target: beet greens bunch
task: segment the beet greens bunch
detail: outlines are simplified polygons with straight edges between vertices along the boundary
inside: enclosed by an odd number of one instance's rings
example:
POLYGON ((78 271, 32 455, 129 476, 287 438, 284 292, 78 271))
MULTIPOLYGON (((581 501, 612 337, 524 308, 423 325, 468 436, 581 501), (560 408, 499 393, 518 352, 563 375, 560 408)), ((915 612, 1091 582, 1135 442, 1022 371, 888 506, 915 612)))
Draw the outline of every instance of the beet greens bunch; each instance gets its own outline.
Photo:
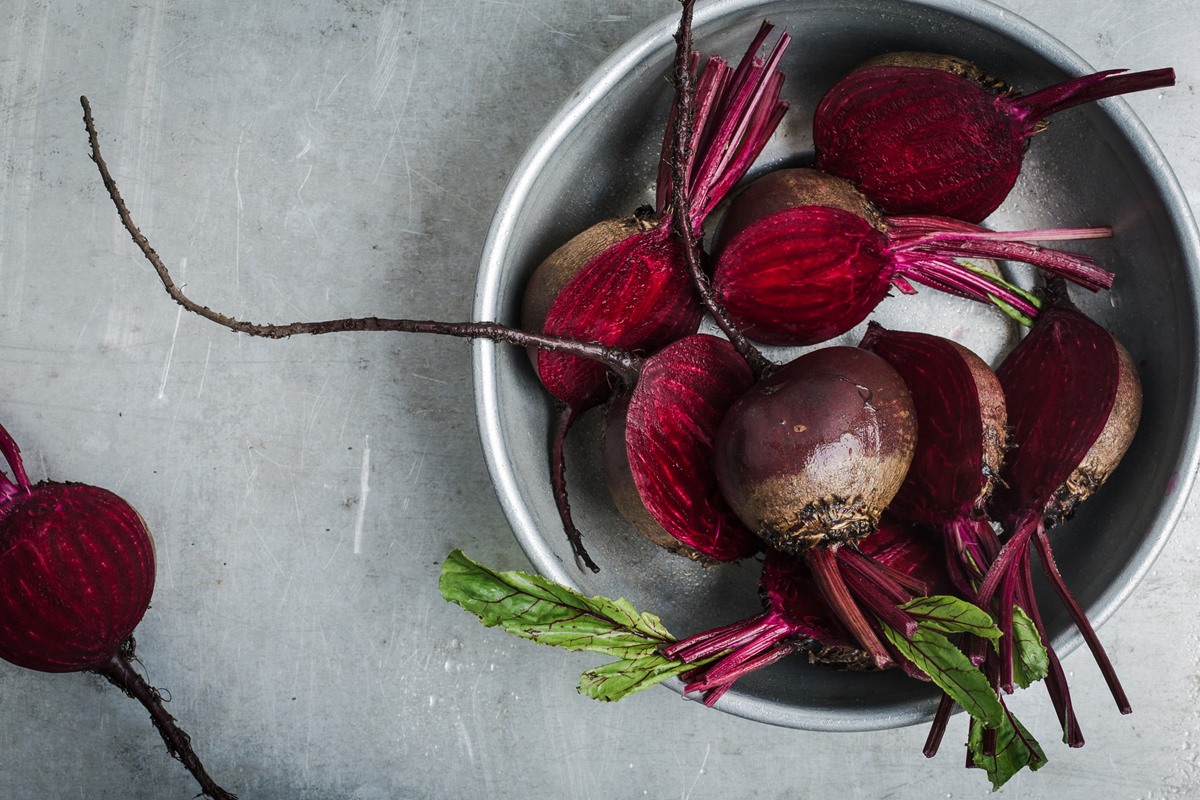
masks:
POLYGON ((710 565, 761 557, 761 615, 675 640, 658 619, 621 600, 590 598, 539 576, 490 570, 456 551, 443 563, 440 592, 490 625, 542 643, 608 655, 615 660, 583 674, 580 692, 611 701, 671 678, 681 678, 684 694, 714 705, 741 678, 795 653, 827 667, 873 672, 896 668, 943 691, 924 752, 935 754, 955 706, 968 710, 967 760, 999 786, 1021 770, 1046 764, 1046 752, 1006 706, 1008 694, 1043 682, 1070 747, 1083 743, 1062 667, 1050 641, 1034 592, 1032 553, 1089 645, 1122 713, 1130 706, 1092 627, 1056 567, 1048 533, 1106 481, 1136 432, 1142 395, 1132 360, 1111 335, 1070 303, 1066 280, 1092 292, 1110 289, 1115 277, 1089 257, 1048 247, 1045 242, 1112 236, 1108 226, 993 232, 980 224, 1016 181, 1022 147, 1052 113, 1099 98, 1173 83, 1170 69, 1124 75, 1106 71, 1023 96, 960 59, 931 54, 888 54, 869 62, 832 87, 816 111, 814 167, 767 171, 740 186, 787 110, 780 64, 789 36, 765 50, 772 26, 763 24, 736 66, 694 52, 691 39, 692 0, 683 0, 674 65, 675 96, 667 115, 654 204, 628 217, 603 220, 556 249, 533 272, 523 300, 522 327, 372 317, 263 325, 226 316, 185 296, 134 223, 102 158, 88 103, 83 101, 92 154, 122 221, 176 303, 231 330, 272 338, 346 331, 394 331, 492 339, 525 347, 556 408, 548 443, 553 495, 577 564, 596 571, 567 503, 563 441, 581 413, 603 406, 602 462, 615 507, 637 532, 668 550, 710 565), (916 284, 939 290, 943 302, 989 302, 1030 330, 996 369, 950 339, 871 324, 857 347, 826 344, 861 323, 891 289, 913 294, 916 284), (1029 290, 968 259, 1021 260, 1042 276, 1042 288, 1029 290), (758 345, 821 345, 784 363, 774 362, 758 345), (706 314, 724 335, 697 333, 706 314), (879 127, 877 108, 905 124, 879 127), (720 219, 710 247, 705 245, 706 221, 720 219))

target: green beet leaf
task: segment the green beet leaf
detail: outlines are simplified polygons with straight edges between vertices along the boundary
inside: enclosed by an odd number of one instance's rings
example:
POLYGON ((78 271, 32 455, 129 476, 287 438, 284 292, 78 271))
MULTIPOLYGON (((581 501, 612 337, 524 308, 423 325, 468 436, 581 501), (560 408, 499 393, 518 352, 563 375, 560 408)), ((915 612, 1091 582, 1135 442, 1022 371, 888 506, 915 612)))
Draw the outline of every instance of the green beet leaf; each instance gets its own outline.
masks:
POLYGON ((1048 653, 1034 622, 1019 606, 1014 606, 1013 628, 1012 626, 1014 681, 1022 688, 1027 688, 1047 675, 1049 667, 1048 653))
POLYGON ((998 639, 1002 634, 989 614, 985 611, 961 598, 947 595, 937 595, 917 598, 903 605, 901 609, 916 619, 921 626, 947 634, 965 633, 989 639, 998 639))
POLYGON ((972 716, 988 727, 997 727, 1003 723, 1004 710, 995 691, 981 670, 943 634, 922 624, 911 639, 907 639, 899 632, 887 625, 881 626, 886 637, 901 655, 930 677, 932 681, 972 716))
POLYGON ((1047 763, 1047 757, 1038 742, 1010 711, 1005 707, 1002 721, 996 732, 995 754, 985 755, 983 751, 983 726, 972 718, 969 729, 968 748, 972 764, 985 770, 992 784, 993 791, 997 790, 1012 777, 1026 767, 1035 772, 1047 763))
POLYGON ((536 642, 575 651, 597 652, 621 658, 637 658, 644 654, 648 644, 653 648, 673 640, 656 615, 639 613, 624 599, 589 598, 572 589, 537 575, 517 571, 497 572, 471 560, 458 550, 451 552, 443 564, 439 584, 443 598, 475 614, 486 627, 502 627, 507 632, 536 642))
POLYGON ((580 693, 593 699, 604 701, 614 701, 684 673, 712 660, 707 658, 690 664, 665 658, 656 651, 650 651, 642 656, 609 663, 587 671, 581 676, 578 689, 580 693))

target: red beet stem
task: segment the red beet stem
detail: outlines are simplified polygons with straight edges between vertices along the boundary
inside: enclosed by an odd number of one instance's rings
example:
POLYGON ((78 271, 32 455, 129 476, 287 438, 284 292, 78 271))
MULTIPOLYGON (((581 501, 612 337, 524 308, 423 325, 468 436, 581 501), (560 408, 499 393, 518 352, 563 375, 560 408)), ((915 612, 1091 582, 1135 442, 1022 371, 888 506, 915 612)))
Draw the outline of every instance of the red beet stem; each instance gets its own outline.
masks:
MULTIPOLYGON (((899 264, 904 264, 913 253, 946 256, 951 258, 972 257, 1019 260, 1063 277, 1093 291, 1110 288, 1114 278, 1112 273, 1097 267, 1091 257, 1046 248, 1030 243, 1035 240, 1046 241, 1111 237, 1111 228, 1102 227, 995 232, 980 228, 969 230, 960 222, 937 227, 940 220, 926 221, 903 216, 888 218, 889 238, 899 264)), ((912 275, 902 267, 900 273, 916 279, 918 275, 912 275)))
POLYGON ((891 596, 896 603, 907 602, 915 597, 929 594, 928 585, 919 578, 884 564, 852 547, 840 547, 837 552, 839 563, 843 569, 853 571, 891 596))
POLYGON ((1023 121, 1030 134, 1034 132, 1036 123, 1050 115, 1071 107, 1113 96, 1174 85, 1175 73, 1171 67, 1131 73, 1124 69, 1107 70, 1069 80, 1024 96, 1014 97, 1005 101, 1016 117, 1023 121))
POLYGON ((728 660, 722 660, 720 671, 716 669, 705 672, 698 680, 685 685, 684 692, 689 693, 696 691, 704 691, 703 704, 711 707, 738 680, 745 675, 768 666, 797 651, 796 647, 790 643, 779 642, 763 653, 747 654, 733 653, 728 660))
POLYGON ((848 568, 841 571, 841 576, 853 596, 859 605, 873 613, 883 624, 899 632, 907 639, 916 634, 918 627, 917 621, 899 608, 898 604, 913 598, 910 595, 900 600, 881 586, 873 582, 857 569, 848 568))
POLYGON ((757 616, 704 632, 661 648, 662 654, 666 657, 687 663, 699 660, 726 650, 735 649, 742 646, 756 637, 764 635, 774 635, 775 631, 786 624, 775 612, 765 612, 757 616))
POLYGON ((176 719, 166 711, 159 692, 148 684, 140 674, 132 668, 133 644, 132 637, 108 663, 92 670, 105 678, 128 696, 139 701, 149 712, 153 723, 165 742, 169 753, 183 764, 198 782, 204 795, 217 800, 237 800, 236 796, 221 788, 208 774, 200 760, 192 748, 190 738, 176 723, 176 719))
POLYGON ((707 142, 696 176, 689 186, 689 196, 692 201, 692 220, 698 234, 703 221, 732 187, 745 173, 761 151, 787 108, 778 98, 782 85, 782 75, 777 72, 777 67, 792 38, 786 33, 782 33, 764 64, 753 56, 772 27, 765 22, 758 37, 733 75, 727 95, 728 99, 717 111, 718 127, 711 141, 707 142))
POLYGON ((1083 636, 1107 683, 1118 708, 1122 714, 1130 714, 1132 709, 1109 658, 1087 617, 1067 587, 1056 565, 1048 536, 1044 528, 1039 527, 1033 539, 1041 560, 1043 570, 1060 599, 1069 612, 1077 628, 1083 636))
POLYGON ((1050 643, 1034 594, 1032 568, 1028 558, 1021 565, 1021 584, 1019 588, 1018 599, 1023 609, 1029 614, 1047 651, 1048 663, 1048 673, 1044 682, 1063 731, 1064 742, 1071 748, 1083 747, 1085 741, 1071 701, 1069 688, 1063 668, 1057 654, 1050 643))
POLYGON ((9 465, 13 473, 13 481, 0 472, 0 501, 7 501, 18 494, 27 493, 31 490, 31 485, 24 468, 18 445, 8 432, 0 425, 0 451, 9 465))
POLYGON ((928 758, 934 757, 937 753, 944 735, 955 704, 954 700, 947 694, 943 693, 923 747, 923 754, 928 758))
POLYGON ((820 592, 838 619, 871 657, 878 669, 886 668, 895 662, 860 609, 839 568, 836 554, 831 547, 818 546, 805 551, 804 556, 820 592))
POLYGON ((774 131, 788 105, 779 99, 783 77, 776 68, 791 39, 783 32, 765 61, 756 55, 774 26, 764 22, 735 70, 719 57, 709 57, 692 93, 690 89, 700 59, 690 48, 690 43, 680 42, 676 65, 677 99, 670 112, 660 163, 656 202, 662 218, 678 210, 676 187, 682 188, 689 201, 683 210, 698 237, 702 232, 703 222, 755 160, 774 131), (681 137, 686 147, 679 147, 681 137))
MULTIPOLYGON (((939 257, 921 258, 910 259, 905 265, 904 277, 938 290, 970 299, 1007 305, 1021 314, 1028 320, 1035 318, 1039 312, 1039 307, 1030 295, 992 277, 939 257)), ((894 276, 893 281, 906 294, 916 293, 910 287, 906 290, 894 276)))

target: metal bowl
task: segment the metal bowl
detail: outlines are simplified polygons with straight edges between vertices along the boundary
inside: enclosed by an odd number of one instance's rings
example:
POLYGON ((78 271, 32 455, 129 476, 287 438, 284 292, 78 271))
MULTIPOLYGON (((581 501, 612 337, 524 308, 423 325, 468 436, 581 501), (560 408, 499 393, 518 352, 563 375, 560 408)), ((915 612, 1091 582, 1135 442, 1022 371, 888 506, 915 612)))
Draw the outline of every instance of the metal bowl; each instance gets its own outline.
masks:
MULTIPOLYGON (((1145 386, 1145 414, 1133 446, 1109 484, 1054 536, 1060 570, 1095 625, 1107 619, 1143 578, 1181 513, 1197 463, 1197 233, 1185 199, 1155 143, 1119 98, 1060 113, 1033 143, 1017 188, 988 224, 1012 228, 1112 224, 1114 239, 1079 245, 1118 275, 1113 291, 1095 296, 1075 293, 1082 307, 1112 330, 1135 357, 1145 386)), ((540 573, 590 594, 627 597, 642 609, 658 613, 675 635, 687 635, 758 612, 756 562, 705 569, 641 539, 617 514, 607 496, 597 454, 599 412, 588 414, 574 431, 567 455, 573 509, 601 573, 594 575, 575 566, 552 501, 546 457, 550 404, 522 351, 481 341, 475 348, 476 399, 482 443, 500 500, 526 553, 540 573)), ((668 75, 677 18, 668 18, 642 32, 605 62, 552 119, 522 159, 496 212, 482 258, 477 287, 475 318, 515 322, 527 276, 552 249, 601 218, 622 215, 652 199, 657 156, 671 92, 668 75)), ((756 171, 811 155, 811 111, 828 85, 864 58, 892 49, 929 50, 961 55, 1028 91, 1093 69, 1045 32, 995 5, 961 0, 773 0, 720 0, 696 10, 695 46, 735 62, 764 18, 788 30, 795 39, 782 64, 791 109, 756 171)), ((873 730, 913 724, 931 718, 939 697, 932 687, 896 674, 846 674, 808 665, 798 656, 742 679, 716 706, 723 711, 772 724, 812 730, 873 730)), ((956 338, 994 362, 1012 342, 998 315, 962 300, 926 293, 886 303, 880 314, 898 314, 897 327, 914 327, 956 338)), ((1055 598, 1044 591, 1041 606, 1060 654, 1081 642, 1055 598)))

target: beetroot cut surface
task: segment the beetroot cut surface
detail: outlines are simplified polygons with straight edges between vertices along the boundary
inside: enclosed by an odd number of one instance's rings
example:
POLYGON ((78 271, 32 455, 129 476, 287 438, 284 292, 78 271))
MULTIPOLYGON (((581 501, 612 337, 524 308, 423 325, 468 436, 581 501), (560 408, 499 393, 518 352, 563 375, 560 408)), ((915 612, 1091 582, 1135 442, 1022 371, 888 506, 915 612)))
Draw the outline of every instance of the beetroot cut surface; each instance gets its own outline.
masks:
POLYGON ((713 445, 718 426, 731 404, 754 383, 749 367, 726 340, 699 333, 674 343, 645 360, 639 378, 627 402, 611 408, 605 430, 605 464, 612 485, 614 474, 629 473, 638 499, 618 498, 619 507, 637 501, 669 538, 646 534, 659 543, 692 556, 724 562, 745 557, 761 549, 761 541, 741 523, 721 495, 712 465, 713 445))
POLYGON ((184 764, 200 786, 202 794, 217 800, 237 800, 211 778, 191 747, 190 739, 165 709, 159 691, 149 686, 133 665, 136 656, 132 634, 148 609, 155 584, 155 556, 153 540, 140 515, 124 500, 110 491, 84 484, 46 481, 31 485, 14 439, 0 426, 0 452, 11 466, 12 478, 0 473, 0 657, 18 666, 45 672, 94 672, 146 707, 170 754, 184 764))
POLYGON ((1111 70, 1069 80, 1025 96, 1013 93, 998 93, 994 87, 942 69, 886 64, 860 67, 840 79, 824 96, 813 115, 817 167, 851 181, 889 214, 939 214, 980 223, 1003 202, 1017 180, 1027 142, 1041 128, 1046 117, 1072 106, 1116 95, 1175 84, 1174 72, 1170 68, 1133 73, 1111 70))

